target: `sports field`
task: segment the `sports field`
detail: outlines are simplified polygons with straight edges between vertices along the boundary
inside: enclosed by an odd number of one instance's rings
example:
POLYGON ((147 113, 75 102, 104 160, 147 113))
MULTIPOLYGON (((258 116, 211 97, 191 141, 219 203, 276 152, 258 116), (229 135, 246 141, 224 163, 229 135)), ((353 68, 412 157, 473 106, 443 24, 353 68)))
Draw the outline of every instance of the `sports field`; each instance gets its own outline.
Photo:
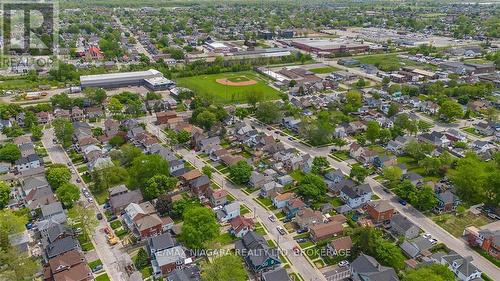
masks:
POLYGON ((189 77, 185 77, 176 79, 177 85, 193 90, 196 94, 206 96, 217 102, 226 103, 245 103, 247 100, 247 96, 252 94, 259 95, 264 100, 272 100, 279 99, 279 91, 269 86, 268 86, 266 78, 261 78, 258 74, 252 71, 244 71, 246 72, 225 73, 209 75, 204 75, 189 77))

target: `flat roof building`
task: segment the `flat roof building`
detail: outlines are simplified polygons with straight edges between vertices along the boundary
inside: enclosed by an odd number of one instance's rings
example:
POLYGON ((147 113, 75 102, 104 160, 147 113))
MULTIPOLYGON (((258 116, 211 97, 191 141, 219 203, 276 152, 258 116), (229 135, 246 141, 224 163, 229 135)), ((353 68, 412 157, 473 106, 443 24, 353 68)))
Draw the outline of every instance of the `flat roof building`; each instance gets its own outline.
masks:
POLYGON ((154 69, 150 69, 145 71, 114 73, 107 74, 87 75, 81 76, 80 79, 81 87, 84 88, 88 87, 105 88, 115 88, 129 86, 138 86, 145 85, 145 80, 158 77, 159 78, 163 78, 162 73, 154 69))
POLYGON ((319 39, 315 40, 311 39, 298 39, 296 40, 291 40, 289 43, 293 46, 299 49, 320 54, 350 53, 355 53, 364 52, 368 50, 369 46, 364 44, 354 43, 349 42, 340 40, 327 40, 319 39))

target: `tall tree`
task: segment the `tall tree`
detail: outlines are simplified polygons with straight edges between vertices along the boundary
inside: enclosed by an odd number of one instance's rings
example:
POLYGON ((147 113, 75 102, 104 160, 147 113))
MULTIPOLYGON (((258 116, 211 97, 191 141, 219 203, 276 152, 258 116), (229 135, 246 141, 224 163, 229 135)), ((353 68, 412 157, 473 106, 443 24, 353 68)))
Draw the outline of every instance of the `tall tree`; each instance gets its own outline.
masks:
POLYGON ((95 228, 97 227, 99 223, 96 217, 95 212, 93 208, 86 208, 79 204, 75 204, 68 212, 68 216, 71 226, 76 226, 77 225, 82 228, 82 232, 87 235, 89 235, 94 232, 95 228))
POLYGON ((130 177, 129 178, 129 186, 133 188, 139 188, 144 189, 147 185, 147 181, 151 178, 156 175, 162 175, 169 176, 168 163, 160 155, 156 154, 152 154, 150 155, 143 155, 138 157, 133 160, 130 168, 128 169, 130 177))
POLYGON ((204 243, 213 239, 219 235, 219 225, 212 210, 204 207, 194 207, 186 210, 183 215, 184 222, 182 226, 182 233, 180 239, 184 242, 186 246, 192 249, 199 249, 204 248, 204 243))
POLYGON ((376 142, 380 135, 380 131, 381 129, 379 124, 375 121, 369 121, 367 124, 366 137, 372 144, 376 142))
POLYGON ((55 135, 59 142, 60 143, 61 143, 63 147, 67 148, 68 147, 72 144, 72 138, 74 130, 74 128, 72 124, 69 120, 62 118, 57 118, 53 121, 52 122, 52 126, 54 127, 55 135))
POLYGON ((240 161, 234 165, 229 167, 230 177, 235 183, 239 184, 243 184, 248 182, 250 178, 252 170, 252 166, 245 161, 246 160, 242 160, 240 161))
POLYGON ((54 190, 56 190, 63 184, 68 183, 71 179, 71 172, 67 166, 63 164, 53 164, 53 165, 49 167, 46 171, 46 178, 49 183, 54 190))
POLYGON ((362 183, 363 183, 365 179, 369 174, 369 173, 368 169, 367 169, 362 166, 357 165, 352 167, 350 173, 350 177, 356 180, 357 182, 362 183))
POLYGON ((444 120, 448 122, 453 122, 456 118, 464 116, 463 115, 463 111, 461 105, 455 101, 450 99, 448 99, 441 103, 439 111, 439 113, 444 120))
POLYGON ((275 103, 271 102, 261 102, 263 103, 259 103, 259 105, 256 110, 255 114, 257 119, 264 123, 269 124, 277 122, 281 117, 282 115, 281 111, 277 105, 275 103))
POLYGON ((13 163, 21 157, 21 152, 17 145, 16 145, 12 143, 7 143, 0 148, 0 161, 5 161, 13 163))
POLYGON ((0 210, 4 208, 8 203, 10 199, 10 194, 11 190, 10 186, 6 183, 2 181, 0 181, 0 210))
POLYGON ((71 183, 67 182, 69 183, 64 183, 56 190, 56 194, 59 199, 64 205, 67 209, 72 207, 74 202, 78 200, 80 197, 80 193, 79 188, 75 185, 71 183))
POLYGON ((322 156, 317 156, 319 157, 314 157, 312 165, 312 169, 311 169, 313 173, 321 175, 325 173, 325 170, 329 167, 329 163, 326 157, 322 156))

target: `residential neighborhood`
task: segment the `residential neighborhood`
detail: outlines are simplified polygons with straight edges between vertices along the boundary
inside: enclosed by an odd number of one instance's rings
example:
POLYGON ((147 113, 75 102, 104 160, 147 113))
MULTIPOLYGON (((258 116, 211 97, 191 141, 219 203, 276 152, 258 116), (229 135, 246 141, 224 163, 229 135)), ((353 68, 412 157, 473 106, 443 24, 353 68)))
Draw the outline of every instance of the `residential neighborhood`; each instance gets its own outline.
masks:
MULTIPOLYGON (((16 49, 8 36, 0 40, 10 61, 0 69, 0 280, 95 281, 149 280, 190 281, 401 280, 497 280, 500 275, 500 119, 500 43, 498 3, 402 2, 369 1, 289 2, 191 1, 182 2, 114 1, 69 1, 47 4, 56 14, 39 5, 44 23, 34 31, 48 47, 16 49), (33 65, 48 58, 55 60, 52 65, 33 65)), ((9 12, 4 14, 13 38, 25 34, 9 12)))

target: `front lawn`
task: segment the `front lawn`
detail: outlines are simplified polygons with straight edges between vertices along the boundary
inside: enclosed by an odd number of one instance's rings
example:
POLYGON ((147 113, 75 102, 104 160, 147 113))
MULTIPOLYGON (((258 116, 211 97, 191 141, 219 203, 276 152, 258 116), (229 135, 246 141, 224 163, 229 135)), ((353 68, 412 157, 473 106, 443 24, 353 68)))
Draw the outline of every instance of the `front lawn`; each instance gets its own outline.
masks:
POLYGON ((102 261, 99 259, 96 260, 88 263, 89 267, 93 270, 95 268, 100 265, 102 265, 102 261))
POLYGON ((120 220, 114 220, 116 221, 112 221, 110 224, 111 228, 114 230, 115 230, 122 226, 122 224, 120 220))
POLYGON ((149 267, 146 267, 140 270, 140 271, 142 275, 143 279, 145 279, 149 277, 153 274, 153 268, 151 266, 147 266, 149 267))
POLYGON ((335 151, 331 153, 331 157, 332 156, 335 158, 337 158, 343 161, 348 160, 350 158, 349 153, 348 151, 335 151))
POLYGON ((242 215, 246 214, 250 212, 250 209, 244 205, 242 205, 244 204, 240 205, 240 215, 242 215))
POLYGON ((466 127, 461 129, 463 130, 463 131, 472 135, 478 137, 482 138, 483 136, 477 133, 475 129, 476 128, 470 127, 466 127))
POLYGON ((468 212, 461 216, 453 214, 443 214, 432 217, 432 220, 455 237, 459 237, 462 236, 463 232, 466 227, 471 226, 480 227, 489 223, 491 221, 482 215, 475 215, 468 212))
POLYGON ((77 236, 77 240, 78 240, 82 249, 82 250, 86 252, 94 249, 94 247, 87 234, 81 233, 83 234, 81 234, 77 236))
POLYGON ((344 204, 340 198, 338 197, 333 198, 330 202, 330 204, 334 207, 338 207, 343 205, 344 204))
POLYGON ((95 280, 96 281, 110 281, 110 279, 108 275, 106 274, 108 273, 103 273, 105 274, 102 274, 96 277, 95 280))
POLYGON ((259 204, 267 208, 271 208, 273 203, 272 204, 272 200, 268 198, 260 197, 255 199, 259 204))

